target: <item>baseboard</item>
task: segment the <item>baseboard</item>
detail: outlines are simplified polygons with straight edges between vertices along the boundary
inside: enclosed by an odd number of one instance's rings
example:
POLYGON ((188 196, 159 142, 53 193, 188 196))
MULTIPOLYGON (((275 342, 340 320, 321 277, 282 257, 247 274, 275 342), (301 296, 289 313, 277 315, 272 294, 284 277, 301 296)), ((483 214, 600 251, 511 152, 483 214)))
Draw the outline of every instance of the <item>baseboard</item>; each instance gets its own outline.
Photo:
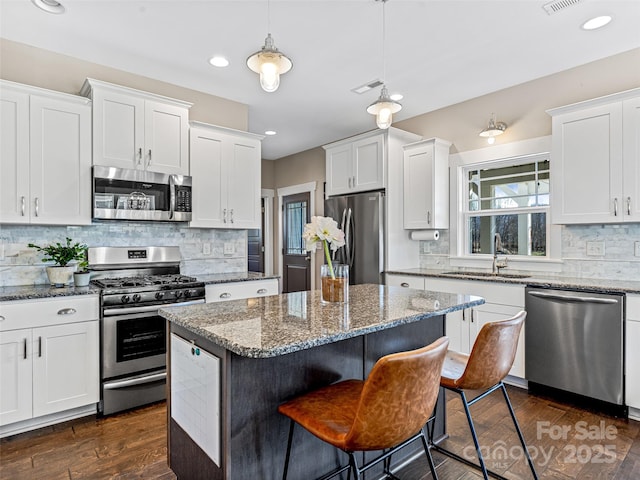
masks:
POLYGON ((528 381, 524 378, 509 375, 502 381, 506 384, 524 389, 528 389, 528 381))
POLYGON ((96 403, 57 413, 13 423, 6 425, 0 427, 0 438, 18 434, 75 419, 91 415, 97 414, 97 405, 96 403))
POLYGON ((628 418, 633 420, 640 421, 640 410, 639 408, 629 407, 628 410, 628 418))

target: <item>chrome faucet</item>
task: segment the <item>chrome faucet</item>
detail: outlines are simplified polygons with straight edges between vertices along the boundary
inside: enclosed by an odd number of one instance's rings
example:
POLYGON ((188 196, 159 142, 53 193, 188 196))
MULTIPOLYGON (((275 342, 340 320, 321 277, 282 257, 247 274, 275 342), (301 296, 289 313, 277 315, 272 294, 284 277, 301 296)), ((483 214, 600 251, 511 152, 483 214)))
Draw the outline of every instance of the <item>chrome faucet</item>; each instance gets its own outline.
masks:
POLYGON ((501 238, 500 234, 496 232, 494 235, 494 247, 492 267, 492 274, 500 274, 500 269, 508 267, 508 261, 506 255, 501 263, 498 260, 498 252, 502 250, 501 238))

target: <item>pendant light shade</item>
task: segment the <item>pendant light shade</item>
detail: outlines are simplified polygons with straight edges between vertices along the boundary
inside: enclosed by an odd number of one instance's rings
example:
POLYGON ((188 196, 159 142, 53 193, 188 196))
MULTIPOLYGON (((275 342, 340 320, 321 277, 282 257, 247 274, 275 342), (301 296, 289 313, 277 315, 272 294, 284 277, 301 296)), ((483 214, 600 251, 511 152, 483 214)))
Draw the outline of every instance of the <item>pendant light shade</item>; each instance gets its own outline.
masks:
POLYGON ((292 61, 285 55, 276 48, 270 33, 269 32, 264 45, 261 50, 256 52, 247 59, 247 66, 253 71, 259 74, 261 87, 267 92, 273 92, 278 89, 280 82, 280 75, 288 72, 292 67, 292 61))
POLYGON ((479 134, 480 137, 487 138, 488 144, 494 144, 496 136, 503 134, 507 127, 506 123, 502 122, 496 122, 495 113, 492 113, 488 124, 486 128, 482 130, 479 134))
POLYGON ((388 129, 392 123, 392 115, 401 110, 402 106, 401 104, 391 99, 388 93, 388 91, 385 85, 383 85, 381 91, 380 97, 367 108, 367 112, 376 116, 376 124, 381 129, 388 129))

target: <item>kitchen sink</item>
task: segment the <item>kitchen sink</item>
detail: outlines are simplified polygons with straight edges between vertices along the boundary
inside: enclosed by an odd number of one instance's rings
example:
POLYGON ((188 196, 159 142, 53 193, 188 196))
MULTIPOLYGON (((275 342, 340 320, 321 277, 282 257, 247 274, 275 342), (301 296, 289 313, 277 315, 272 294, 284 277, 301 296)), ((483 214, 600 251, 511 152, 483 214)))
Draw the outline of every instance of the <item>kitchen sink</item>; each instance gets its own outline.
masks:
POLYGON ((464 277, 482 277, 505 278, 518 279, 529 278, 531 275, 524 274, 498 273, 489 272, 483 271, 479 272, 475 271, 452 271, 448 272, 444 272, 443 274, 448 275, 464 277))

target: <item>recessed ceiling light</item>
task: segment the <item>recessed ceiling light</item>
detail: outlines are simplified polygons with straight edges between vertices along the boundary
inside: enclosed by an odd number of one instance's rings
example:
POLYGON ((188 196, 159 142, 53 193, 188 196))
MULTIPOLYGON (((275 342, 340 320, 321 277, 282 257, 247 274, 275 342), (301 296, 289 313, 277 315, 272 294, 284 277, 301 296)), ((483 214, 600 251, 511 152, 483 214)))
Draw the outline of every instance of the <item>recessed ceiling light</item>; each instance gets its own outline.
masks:
POLYGON ((218 67, 225 67, 229 65, 229 62, 225 57, 221 56, 214 56, 209 59, 209 63, 213 66, 218 67))
POLYGON ((395 93, 391 95, 390 94, 390 98, 395 101, 399 101, 399 100, 403 99, 403 95, 399 93, 395 93))
POLYGON ((273 130, 267 130, 264 132, 265 134, 266 135, 272 136, 277 134, 277 132, 273 130))
POLYGON ((56 14, 61 14, 65 12, 65 7, 60 3, 55 0, 31 0, 34 5, 43 10, 49 13, 56 14))
POLYGON ((593 30, 598 29, 606 25, 612 21, 612 17, 608 15, 602 15, 604 16, 599 16, 586 21, 582 26, 582 29, 587 30, 593 30))

